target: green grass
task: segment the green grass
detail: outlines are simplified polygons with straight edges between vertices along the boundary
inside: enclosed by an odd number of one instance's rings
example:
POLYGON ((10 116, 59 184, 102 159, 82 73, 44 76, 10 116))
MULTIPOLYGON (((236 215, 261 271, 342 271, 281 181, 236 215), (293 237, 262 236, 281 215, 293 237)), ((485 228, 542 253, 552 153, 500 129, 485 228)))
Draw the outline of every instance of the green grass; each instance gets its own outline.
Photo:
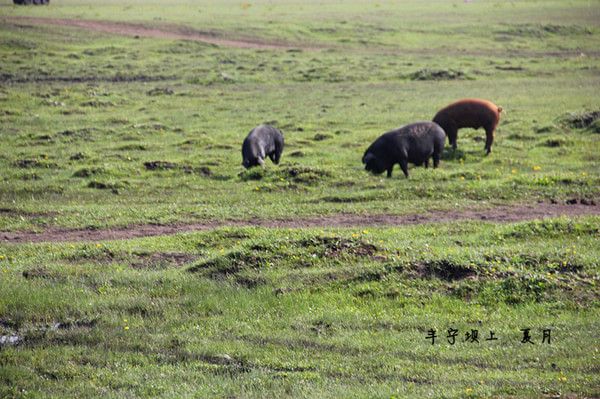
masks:
MULTIPOLYGON (((404 214, 576 199, 600 199, 599 73, 600 5, 599 1, 439 2, 236 2, 134 2, 66 0, 47 7, 0 6, 0 231, 43 230, 49 228, 96 228, 136 224, 305 217, 338 214, 404 214), (431 119, 438 109, 463 96, 488 98, 504 108, 490 156, 484 155, 482 130, 460 130, 457 153, 446 150, 439 169, 412 168, 406 180, 397 168, 392 179, 368 174, 360 163, 365 148, 383 132, 414 121, 431 119), (225 38, 285 44, 288 50, 240 49, 169 39, 123 37, 66 27, 34 26, 13 16, 100 19, 167 27, 176 24, 225 38), (241 166, 241 143, 250 129, 265 121, 283 130, 286 142, 281 165, 246 171, 241 166)), ((597 340, 600 218, 590 216, 500 225, 468 222, 403 227, 296 229, 235 228, 105 243, 0 244, 0 337, 17 337, 19 344, 0 348, 0 397, 416 397, 600 397, 597 340), (460 330, 460 340, 453 347, 445 341, 448 328, 460 330), (530 328, 536 345, 521 344, 521 328, 530 328), (465 331, 480 330, 480 344, 464 342, 465 331), (428 329, 437 329, 439 342, 432 346, 426 338, 428 329), (541 344, 541 330, 552 330, 552 345, 541 344), (499 341, 483 341, 493 329, 499 341)))
POLYGON ((569 394, 595 396, 598 383, 594 332, 598 327, 598 217, 573 221, 565 219, 500 226, 467 223, 408 228, 312 230, 223 229, 211 232, 95 244, 42 244, 13 247, 3 254, 0 309, 4 335, 18 334, 23 344, 2 349, 2 396, 19 397, 25 392, 50 396, 157 396, 164 397, 229 396, 254 397, 267 395, 339 397, 400 397, 531 396, 569 394), (463 342, 466 330, 479 329, 480 344, 463 342), (453 346, 445 341, 448 327, 460 330, 459 341, 453 346), (530 328, 535 345, 522 344, 521 328, 530 328), (433 347, 426 338, 428 329, 436 329, 440 339, 433 347), (551 344, 541 344, 542 329, 551 329, 551 344), (499 341, 484 341, 492 329, 499 341))
MULTIPOLYGON (((597 65, 598 25, 587 18, 598 11, 586 1, 567 8, 556 2, 527 23, 518 19, 509 24, 501 16, 514 9, 497 5, 444 3, 443 7, 465 16, 461 20, 415 3, 398 6, 386 4, 364 10, 359 4, 325 7, 311 2, 296 13, 258 3, 246 8, 234 3, 191 16, 186 3, 165 8, 160 20, 151 6, 123 6, 112 3, 93 7, 77 2, 49 7, 3 7, 3 13, 104 19, 143 20, 151 25, 166 20, 206 30, 222 29, 221 35, 236 37, 241 31, 230 32, 228 26, 244 16, 257 36, 267 39, 274 35, 285 42, 323 46, 323 50, 258 50, 217 47, 196 42, 144 38, 136 39, 82 31, 74 28, 34 27, 17 21, 2 24, 0 48, 3 59, 1 168, 6 172, 0 187, 0 197, 11 211, 0 215, 2 230, 39 229, 49 225, 76 227, 213 219, 286 216, 293 207, 296 216, 343 212, 360 213, 402 213, 423 209, 472 207, 481 202, 506 203, 598 197, 598 135, 589 129, 573 128, 562 121, 569 112, 597 111, 599 82, 597 65), (411 179, 405 181, 397 170, 392 180, 367 175, 359 162, 365 149, 381 133, 412 121, 430 119, 439 108, 464 96, 489 98, 505 109, 491 156, 484 157, 481 131, 461 130, 457 154, 446 152, 440 170, 413 169, 411 179), (281 167, 269 164, 262 180, 247 180, 242 173, 240 147, 247 132, 261 122, 270 122, 282 129, 287 140, 281 167), (392 41, 366 45, 353 43, 360 37, 379 37, 360 29, 366 24, 392 41), (352 40, 339 46, 327 25, 342 22, 352 40), (286 175, 287 169, 307 166, 315 176, 300 182, 286 175), (143 163, 155 161, 175 163, 173 170, 147 171, 143 163), (427 80, 432 71, 450 71, 450 80, 427 80), (497 38, 499 31, 524 43, 519 46, 497 38), (311 23, 324 28, 320 34, 309 34, 311 23), (219 24, 203 19, 213 15, 221 16, 219 24), (392 24, 400 12, 404 15, 399 26, 392 24), (308 30, 301 38, 296 30, 308 30)), ((513 5, 522 19, 538 3, 522 2, 513 5)))

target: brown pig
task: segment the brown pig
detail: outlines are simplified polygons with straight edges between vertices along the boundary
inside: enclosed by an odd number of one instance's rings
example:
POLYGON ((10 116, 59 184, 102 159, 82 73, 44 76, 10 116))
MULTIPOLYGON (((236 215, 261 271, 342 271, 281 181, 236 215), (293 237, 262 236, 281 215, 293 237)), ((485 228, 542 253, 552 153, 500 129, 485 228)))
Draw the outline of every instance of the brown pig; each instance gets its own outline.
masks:
POLYGON ((494 137, 494 132, 497 125, 502 108, 487 100, 470 98, 457 101, 438 111, 432 120, 442 127, 448 137, 449 142, 454 150, 456 149, 457 133, 459 129, 467 127, 476 129, 483 127, 486 132, 486 141, 485 145, 486 155, 490 153, 494 137))

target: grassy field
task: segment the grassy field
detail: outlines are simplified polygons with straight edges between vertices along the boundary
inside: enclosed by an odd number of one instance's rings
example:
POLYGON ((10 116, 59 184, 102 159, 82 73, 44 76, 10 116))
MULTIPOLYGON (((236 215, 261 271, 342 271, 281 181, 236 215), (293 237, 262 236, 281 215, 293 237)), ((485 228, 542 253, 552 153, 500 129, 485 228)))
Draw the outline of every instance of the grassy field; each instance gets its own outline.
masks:
MULTIPOLYGON (((304 2, 106 1, 67 0, 44 7, 17 7, 3 1, 0 12, 0 232, 41 231, 49 228, 92 229, 133 225, 326 216, 344 213, 397 215, 570 201, 590 203, 600 201, 600 1, 456 1, 304 2), (488 98, 504 108, 491 154, 485 157, 483 130, 459 130, 457 152, 446 149, 439 169, 412 168, 407 180, 397 167, 391 179, 368 174, 360 163, 365 148, 383 132, 417 120, 430 120, 438 109, 463 96, 488 98), (126 36, 33 22, 18 17, 78 18, 205 34, 220 38, 282 47, 273 49, 217 46, 192 40, 126 36), (281 164, 245 171, 241 165, 241 142, 251 128, 265 121, 281 128, 287 140, 281 164)), ((0 244, 0 397, 449 397, 600 397, 598 364, 600 216, 585 216, 506 224, 468 222, 389 227, 279 229, 227 228, 178 235, 96 243, 0 244), (479 331, 479 343, 465 342, 465 332, 479 331), (530 328, 534 344, 521 343, 524 328, 530 328), (447 343, 448 329, 459 330, 455 345, 447 343), (432 328, 439 335, 434 345, 425 337, 432 328), (541 343, 544 329, 551 331, 551 344, 541 343), (492 330, 499 339, 486 342, 492 330)))
POLYGON ((418 397, 559 396, 569 394, 584 397, 598 395, 598 235, 599 217, 582 222, 563 220, 502 226, 462 224, 406 228, 315 230, 224 229, 211 232, 97 244, 22 245, 12 249, 1 269, 3 330, 17 332, 23 343, 1 350, 3 397, 69 397, 73 396, 144 397, 418 397), (479 330, 480 343, 464 342, 466 331, 479 330), (521 344, 523 328, 530 328, 534 344, 521 344), (445 339, 450 327, 460 331, 454 346, 445 339), (433 345, 426 339, 428 329, 436 329, 439 338, 433 345), (543 329, 551 329, 551 345, 541 343, 543 329), (493 330, 498 341, 485 341, 493 330))
MULTIPOLYGON (((399 5, 393 14, 374 9, 364 15, 356 4, 323 14, 323 27, 343 19, 348 41, 333 40, 338 33, 299 36, 288 31, 309 29, 308 15, 319 12, 318 3, 310 5, 287 30, 266 23, 267 19, 281 16, 256 6, 222 5, 222 21, 223 26, 248 17, 248 26, 260 26, 265 38, 280 34, 281 41, 322 46, 322 50, 260 50, 217 47, 196 42, 122 37, 87 32, 74 28, 38 27, 10 21, 2 25, 3 82, 1 95, 3 143, 0 164, 5 175, 0 187, 0 195, 11 211, 0 214, 3 230, 38 229, 48 225, 88 227, 213 219, 286 216, 292 208, 295 215, 318 215, 338 212, 399 214, 425 209, 447 209, 541 200, 597 197, 599 193, 599 137, 597 124, 578 130, 564 120, 570 115, 598 110, 598 52, 600 41, 597 24, 589 24, 587 2, 581 2, 579 25, 553 20, 553 8, 530 23, 488 25, 495 7, 470 3, 459 5, 470 18, 449 25, 450 34, 442 35, 447 24, 435 8, 422 10, 427 19, 441 18, 428 29, 413 27, 421 20, 403 18, 400 27, 392 24, 405 7, 399 5), (483 130, 460 131, 458 153, 446 153, 440 170, 415 169, 407 182, 398 171, 392 180, 367 175, 360 161, 365 148, 381 133, 412 121, 431 119, 439 108, 464 96, 489 98, 505 108, 491 157, 483 156, 483 130), (283 130, 287 143, 281 167, 268 166, 264 172, 242 172, 240 148, 247 131, 262 122, 271 122, 283 130), (359 29, 364 25, 378 27, 398 45, 359 43, 359 38, 377 38, 379 34, 359 29), (148 170, 144 163, 158 161, 158 170, 148 170)), ((3 13, 93 18, 124 17, 142 6, 116 12, 114 6, 41 7, 4 7, 3 13)), ((167 8, 168 19, 211 31, 211 24, 197 26, 179 15, 187 8, 183 5, 167 8)), ((152 8, 143 7, 141 13, 151 24, 156 18, 152 8)), ((523 2, 519 7, 536 7, 536 3, 523 2)))

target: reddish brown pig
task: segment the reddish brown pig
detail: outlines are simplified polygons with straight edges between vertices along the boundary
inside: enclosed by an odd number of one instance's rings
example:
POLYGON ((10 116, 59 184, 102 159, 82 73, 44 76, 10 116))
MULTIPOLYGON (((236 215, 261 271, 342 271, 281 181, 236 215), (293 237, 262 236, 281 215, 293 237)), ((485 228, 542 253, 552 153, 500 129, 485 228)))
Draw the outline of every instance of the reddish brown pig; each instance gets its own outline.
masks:
POLYGON ((489 101, 481 99, 462 99, 451 104, 442 109, 434 116, 433 121, 442 127, 446 134, 453 149, 456 149, 457 133, 459 129, 467 127, 476 129, 483 127, 486 132, 486 141, 485 145, 486 155, 490 153, 494 137, 494 132, 497 125, 502 108, 489 101))

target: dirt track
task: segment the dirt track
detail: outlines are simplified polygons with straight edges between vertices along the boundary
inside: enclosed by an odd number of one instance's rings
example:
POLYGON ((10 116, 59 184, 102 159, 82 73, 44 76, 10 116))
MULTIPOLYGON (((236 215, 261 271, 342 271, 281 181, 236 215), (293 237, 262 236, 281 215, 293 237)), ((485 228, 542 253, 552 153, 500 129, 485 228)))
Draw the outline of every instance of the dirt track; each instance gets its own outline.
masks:
MULTIPOLYGON (((183 25, 164 23, 153 26, 139 23, 61 18, 52 18, 13 16, 0 16, 0 22, 25 25, 54 25, 81 28, 87 30, 126 36, 198 41, 219 46, 239 48, 271 50, 286 50, 297 49, 311 51, 330 49, 343 49, 344 47, 337 44, 293 43, 280 40, 273 40, 269 41, 258 38, 228 38, 219 33, 212 31, 202 31, 183 25)), ((354 49, 369 53, 379 53, 392 55, 417 54, 438 55, 442 49, 415 49, 392 47, 379 47, 368 46, 354 49)), ((541 52, 511 49, 510 54, 514 56, 523 56, 540 58, 553 57, 580 56, 582 51, 576 50, 542 51, 541 52)), ((460 55, 489 56, 507 55, 505 50, 476 50, 462 51, 460 55)), ((587 51, 586 56, 600 56, 600 51, 587 51)))
POLYGON ((180 40, 184 40, 199 41, 220 46, 241 48, 262 49, 277 49, 282 50, 302 48, 307 50, 312 49, 317 49, 316 47, 302 46, 295 46, 288 43, 280 42, 269 42, 256 39, 249 40, 223 38, 213 32, 209 32, 199 31, 182 25, 168 24, 161 24, 160 27, 150 27, 142 24, 126 22, 102 21, 74 19, 44 18, 32 17, 9 17, 4 20, 16 23, 35 25, 54 25, 75 27, 87 30, 102 32, 112 34, 135 37, 147 37, 180 40))
POLYGON ((269 228, 349 227, 380 226, 396 226, 461 221, 478 221, 502 223, 522 221, 562 216, 573 217, 587 215, 600 215, 600 206, 577 204, 572 205, 539 203, 537 204, 510 207, 506 206, 491 208, 487 210, 433 211, 420 214, 400 215, 365 215, 343 214, 307 218, 287 219, 275 219, 271 220, 261 219, 237 221, 211 221, 186 224, 158 225, 135 225, 117 228, 99 229, 70 229, 50 228, 40 233, 30 232, 0 232, 0 241, 4 243, 96 241, 128 239, 190 232, 211 230, 222 227, 244 227, 255 226, 269 228))

